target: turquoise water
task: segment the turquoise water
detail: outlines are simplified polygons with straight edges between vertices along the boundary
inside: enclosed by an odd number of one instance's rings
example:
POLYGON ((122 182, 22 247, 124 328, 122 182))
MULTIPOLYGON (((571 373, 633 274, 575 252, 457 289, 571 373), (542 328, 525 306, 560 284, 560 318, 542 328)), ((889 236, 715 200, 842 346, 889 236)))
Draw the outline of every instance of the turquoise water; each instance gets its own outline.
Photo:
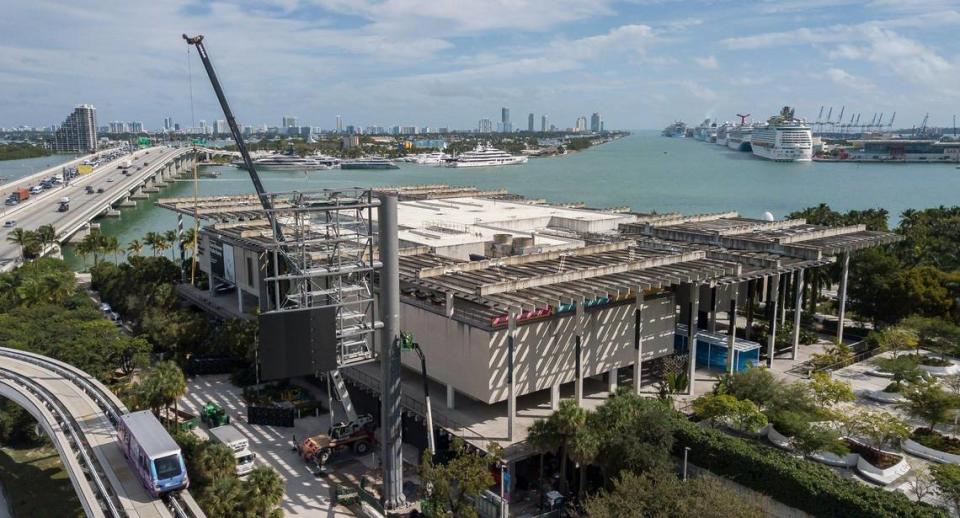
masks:
MULTIPOLYGON (((629 206, 638 211, 658 210, 697 213, 736 210, 745 216, 759 217, 767 210, 779 218, 792 211, 824 202, 839 210, 881 207, 888 209, 895 220, 904 209, 960 204, 960 171, 954 165, 932 164, 773 163, 715 145, 692 140, 663 138, 656 132, 639 132, 633 136, 581 152, 561 157, 532 159, 525 165, 495 168, 455 169, 402 164, 399 170, 291 172, 262 171, 264 182, 271 192, 359 186, 441 183, 477 186, 483 188, 505 188, 515 193, 556 202, 582 201, 596 207, 629 206)), ((176 215, 152 206, 155 198, 192 196, 193 180, 181 180, 132 209, 124 209, 121 218, 101 220, 103 232, 119 236, 123 243, 143 236, 148 231, 175 229, 176 215)), ((230 166, 214 167, 223 174, 217 179, 199 179, 200 195, 247 193, 253 188, 245 172, 230 166)))
MULTIPOLYGON (((9 182, 49 168, 61 164, 68 162, 76 157, 74 155, 60 154, 55 154, 49 156, 18 160, 10 160, 0 161, 0 177, 6 177, 9 182)), ((0 191, 4 186, 0 184, 0 191)))

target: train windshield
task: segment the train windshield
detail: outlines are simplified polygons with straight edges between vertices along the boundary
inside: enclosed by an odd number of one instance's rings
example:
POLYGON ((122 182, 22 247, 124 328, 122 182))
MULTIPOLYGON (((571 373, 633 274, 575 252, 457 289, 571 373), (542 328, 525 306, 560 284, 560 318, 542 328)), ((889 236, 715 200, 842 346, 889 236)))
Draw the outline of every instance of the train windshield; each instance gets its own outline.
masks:
POLYGON ((154 464, 158 480, 162 480, 180 475, 181 473, 181 467, 179 455, 175 454, 164 457, 155 460, 154 464))

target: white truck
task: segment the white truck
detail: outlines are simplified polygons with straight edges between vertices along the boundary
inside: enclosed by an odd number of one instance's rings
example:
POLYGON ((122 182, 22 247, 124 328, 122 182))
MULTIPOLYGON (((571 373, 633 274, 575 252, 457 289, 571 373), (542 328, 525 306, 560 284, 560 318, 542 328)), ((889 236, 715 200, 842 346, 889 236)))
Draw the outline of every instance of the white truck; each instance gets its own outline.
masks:
POLYGON ((132 161, 128 158, 120 161, 120 168, 124 170, 129 169, 132 165, 132 161))
POLYGON ((228 446, 233 450, 236 461, 236 476, 243 476, 251 472, 254 467, 256 454, 249 450, 249 440, 234 426, 229 424, 209 429, 209 432, 213 440, 217 441, 228 446))

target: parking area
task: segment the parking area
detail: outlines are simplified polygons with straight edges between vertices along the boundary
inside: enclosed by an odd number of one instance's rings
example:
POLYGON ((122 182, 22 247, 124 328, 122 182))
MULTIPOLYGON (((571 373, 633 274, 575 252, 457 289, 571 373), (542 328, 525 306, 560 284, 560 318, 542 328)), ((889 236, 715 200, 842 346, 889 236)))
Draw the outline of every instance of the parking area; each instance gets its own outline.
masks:
MULTIPOLYGON (((250 425, 246 419, 246 407, 242 397, 242 390, 230 383, 228 375, 207 375, 188 378, 188 392, 180 401, 180 406, 195 415, 207 401, 213 401, 225 409, 234 425, 249 439, 251 451, 257 455, 257 465, 267 464, 272 467, 286 480, 286 492, 283 504, 285 515, 330 518, 356 516, 349 508, 333 504, 334 485, 342 483, 358 484, 362 476, 376 469, 378 465, 377 448, 370 454, 360 457, 350 453, 339 454, 328 463, 326 476, 318 476, 313 473, 315 468, 304 463, 293 448, 294 436, 297 440, 328 431, 330 420, 328 413, 296 419, 294 428, 254 425, 250 425)), ((416 472, 417 450, 405 447, 404 454, 406 478, 415 478, 416 472)), ((206 431, 202 425, 196 432, 206 437, 206 431)))

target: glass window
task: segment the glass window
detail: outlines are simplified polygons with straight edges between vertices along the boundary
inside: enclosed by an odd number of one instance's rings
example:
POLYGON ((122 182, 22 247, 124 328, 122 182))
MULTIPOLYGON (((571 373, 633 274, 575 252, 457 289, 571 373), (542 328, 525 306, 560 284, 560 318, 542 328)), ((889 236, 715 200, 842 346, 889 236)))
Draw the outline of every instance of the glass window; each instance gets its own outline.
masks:
POLYGON ((161 480, 176 476, 181 474, 181 468, 179 456, 175 454, 154 460, 154 465, 158 480, 161 480))

